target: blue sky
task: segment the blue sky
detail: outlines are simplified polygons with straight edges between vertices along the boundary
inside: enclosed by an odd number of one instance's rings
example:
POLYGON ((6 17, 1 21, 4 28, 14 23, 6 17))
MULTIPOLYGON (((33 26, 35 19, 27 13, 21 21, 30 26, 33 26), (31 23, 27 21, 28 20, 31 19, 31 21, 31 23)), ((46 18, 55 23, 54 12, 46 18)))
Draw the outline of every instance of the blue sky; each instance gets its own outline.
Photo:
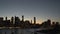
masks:
POLYGON ((34 15, 37 19, 37 22, 41 23, 42 22, 48 20, 46 19, 51 19, 52 21, 56 21, 60 22, 60 15, 59 17, 60 13, 60 0, 0 0, 0 16, 5 17, 5 16, 9 17, 14 16, 19 16, 21 19, 21 15, 24 15, 25 17, 25 21, 26 19, 31 20, 32 19, 33 20, 34 15))

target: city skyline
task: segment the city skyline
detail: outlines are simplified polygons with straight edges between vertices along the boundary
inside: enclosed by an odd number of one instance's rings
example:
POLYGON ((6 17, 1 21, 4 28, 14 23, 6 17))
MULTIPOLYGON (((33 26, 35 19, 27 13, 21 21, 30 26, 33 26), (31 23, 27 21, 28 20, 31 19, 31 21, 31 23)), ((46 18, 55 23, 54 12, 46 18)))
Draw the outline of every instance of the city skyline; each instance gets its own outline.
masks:
POLYGON ((20 21, 29 21, 31 23, 38 24, 36 21, 36 17, 32 17, 34 18, 30 20, 26 20, 24 15, 22 15, 20 19, 18 16, 13 16, 12 15, 9 19, 6 15, 6 17, 0 17, 2 21, 3 20, 8 20, 12 21, 10 20, 15 21, 15 18, 17 17, 18 20, 18 17, 20 21))
POLYGON ((41 23, 42 24, 37 24, 36 21, 36 17, 32 18, 34 19, 32 23, 32 19, 31 21, 27 20, 24 19, 24 15, 22 15, 22 20, 18 17, 17 16, 13 17, 13 15, 8 21, 8 17, 5 17, 5 21, 3 17, 0 17, 0 27, 5 27, 3 26, 8 27, 16 27, 27 28, 36 28, 43 27, 47 27, 51 26, 60 25, 59 22, 51 22, 51 20, 50 19, 46 19, 48 20, 41 23), (29 26, 30 26, 31 27, 29 27, 29 26))
POLYGON ((0 0, 0 17, 3 16, 1 17, 6 17, 7 15, 8 19, 12 16, 18 16, 20 19, 22 14, 23 15, 25 16, 25 20, 31 20, 32 19, 33 21, 33 17, 34 17, 38 18, 36 19, 37 21, 36 22, 38 23, 42 23, 42 22, 47 20, 48 19, 52 19, 50 20, 60 22, 60 18, 59 13, 60 15, 60 8, 59 10, 60 6, 60 0, 0 0))

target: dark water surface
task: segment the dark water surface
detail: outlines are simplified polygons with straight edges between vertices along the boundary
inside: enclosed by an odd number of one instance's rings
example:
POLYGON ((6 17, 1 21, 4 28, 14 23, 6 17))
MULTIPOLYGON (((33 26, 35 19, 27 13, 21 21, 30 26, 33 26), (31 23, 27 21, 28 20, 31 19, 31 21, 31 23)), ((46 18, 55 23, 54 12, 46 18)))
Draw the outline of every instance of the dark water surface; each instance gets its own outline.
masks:
POLYGON ((20 28, 14 29, 10 29, 6 28, 4 29, 0 29, 0 34, 60 34, 60 33, 54 33, 56 32, 52 33, 53 32, 49 33, 46 33, 34 32, 36 29, 18 29, 20 28))

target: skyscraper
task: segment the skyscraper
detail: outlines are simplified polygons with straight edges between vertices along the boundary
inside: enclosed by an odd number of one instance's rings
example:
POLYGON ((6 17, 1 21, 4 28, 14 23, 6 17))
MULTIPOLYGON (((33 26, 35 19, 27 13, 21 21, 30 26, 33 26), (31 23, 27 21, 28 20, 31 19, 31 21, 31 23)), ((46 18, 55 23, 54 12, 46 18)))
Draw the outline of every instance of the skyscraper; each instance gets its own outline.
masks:
POLYGON ((22 15, 22 21, 24 21, 24 15, 22 15))
POLYGON ((7 21, 7 17, 5 17, 6 22, 7 21))
POLYGON ((14 17, 11 17, 11 22, 13 25, 14 21, 14 17))
POLYGON ((36 17, 34 17, 34 24, 36 24, 36 17))

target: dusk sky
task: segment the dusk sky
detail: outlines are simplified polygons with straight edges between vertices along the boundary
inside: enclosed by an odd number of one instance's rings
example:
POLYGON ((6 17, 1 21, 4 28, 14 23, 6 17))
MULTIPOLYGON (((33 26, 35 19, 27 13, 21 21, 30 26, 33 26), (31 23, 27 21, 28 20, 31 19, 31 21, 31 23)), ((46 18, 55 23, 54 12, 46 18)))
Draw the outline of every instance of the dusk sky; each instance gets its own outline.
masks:
POLYGON ((60 22, 60 0, 0 0, 0 17, 7 17, 5 16, 10 17, 15 16, 19 16, 21 20, 21 16, 24 15, 25 16, 25 20, 31 20, 32 19, 33 21, 33 17, 36 17, 37 18, 37 22, 41 23, 42 22, 48 20, 46 19, 51 19, 52 21, 56 21, 60 22))

